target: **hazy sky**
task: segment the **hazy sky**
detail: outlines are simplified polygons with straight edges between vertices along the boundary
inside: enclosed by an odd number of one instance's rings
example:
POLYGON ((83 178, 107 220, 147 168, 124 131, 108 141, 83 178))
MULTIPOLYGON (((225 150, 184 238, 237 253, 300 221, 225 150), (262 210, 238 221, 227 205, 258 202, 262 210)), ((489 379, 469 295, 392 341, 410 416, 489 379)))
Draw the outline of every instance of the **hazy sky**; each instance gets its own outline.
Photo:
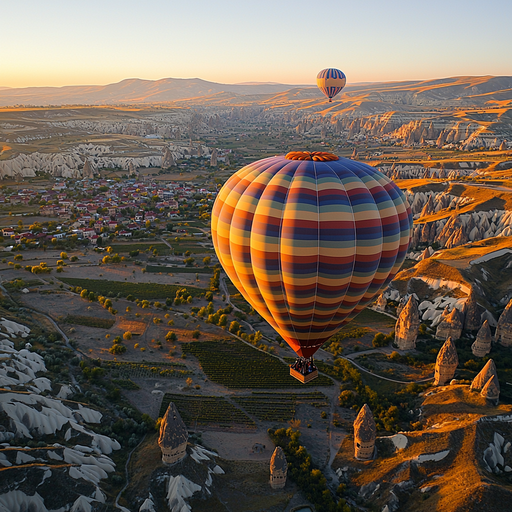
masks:
POLYGON ((188 78, 195 77, 218 82, 268 81, 295 84, 313 84, 318 71, 326 67, 337 67, 346 73, 348 82, 380 81, 444 77, 458 75, 512 75, 512 0, 432 0, 420 2, 413 0, 306 0, 215 0, 0 0, 0 86, 13 87, 112 83, 127 78, 158 79, 168 77, 188 78))

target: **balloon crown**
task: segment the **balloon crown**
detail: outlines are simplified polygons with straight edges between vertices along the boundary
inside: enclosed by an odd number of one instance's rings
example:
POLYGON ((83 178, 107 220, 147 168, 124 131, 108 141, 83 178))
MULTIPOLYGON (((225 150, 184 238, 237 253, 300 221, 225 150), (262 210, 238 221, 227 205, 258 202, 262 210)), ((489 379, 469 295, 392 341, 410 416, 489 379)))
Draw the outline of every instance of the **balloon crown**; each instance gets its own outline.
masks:
POLYGON ((289 160, 310 160, 323 162, 339 160, 339 157, 331 153, 327 152, 321 152, 293 151, 286 154, 285 158, 289 160))

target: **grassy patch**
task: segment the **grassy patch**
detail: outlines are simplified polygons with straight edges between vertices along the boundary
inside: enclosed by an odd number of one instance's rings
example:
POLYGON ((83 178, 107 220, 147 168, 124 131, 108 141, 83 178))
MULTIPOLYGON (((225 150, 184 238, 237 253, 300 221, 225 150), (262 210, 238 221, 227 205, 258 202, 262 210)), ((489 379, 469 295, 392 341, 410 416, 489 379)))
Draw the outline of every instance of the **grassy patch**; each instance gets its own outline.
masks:
POLYGON ((244 413, 229 402, 223 397, 174 394, 166 393, 163 398, 160 410, 159 416, 163 417, 170 402, 174 403, 186 425, 193 428, 197 426, 217 426, 225 428, 229 428, 233 426, 240 426, 248 428, 255 428, 255 423, 244 413))
POLYGON ((106 295, 111 291, 114 295, 119 294, 124 297, 131 295, 140 299, 153 299, 174 298, 177 290, 186 288, 190 295, 196 297, 206 292, 206 290, 193 287, 186 287, 178 285, 169 285, 153 283, 132 283, 117 281, 100 280, 76 278, 60 278, 61 281, 71 286, 78 286, 98 294, 106 295))
POLYGON ((152 266, 148 265, 146 268, 146 272, 155 273, 190 273, 194 273, 213 274, 213 268, 209 267, 192 267, 158 266, 152 266))
POLYGON ((141 387, 130 379, 113 379, 112 382, 115 385, 127 390, 139 390, 140 388, 141 387))
POLYGON ((188 343, 182 346, 184 353, 193 355, 198 358, 202 367, 208 378, 215 382, 230 388, 248 389, 252 388, 268 389, 298 387, 307 386, 311 387, 332 385, 332 381, 325 376, 321 376, 307 384, 303 384, 289 375, 289 367, 281 362, 276 358, 252 348, 244 343, 237 341, 223 341, 215 342, 208 341, 188 343))
POLYGON ((115 319, 110 319, 77 315, 67 315, 64 320, 66 323, 91 327, 106 329, 110 329, 115 323, 115 319))
POLYGON ((143 252, 147 250, 154 251, 152 250, 156 249, 159 255, 169 255, 170 251, 169 247, 163 243, 134 243, 132 244, 115 244, 111 246, 114 253, 127 253, 138 250, 138 251, 143 252))
POLYGON ((111 371, 111 376, 120 379, 129 379, 132 377, 138 378, 165 377, 185 377, 194 373, 181 363, 164 363, 160 362, 150 363, 125 362, 109 361, 102 361, 102 367, 111 371))

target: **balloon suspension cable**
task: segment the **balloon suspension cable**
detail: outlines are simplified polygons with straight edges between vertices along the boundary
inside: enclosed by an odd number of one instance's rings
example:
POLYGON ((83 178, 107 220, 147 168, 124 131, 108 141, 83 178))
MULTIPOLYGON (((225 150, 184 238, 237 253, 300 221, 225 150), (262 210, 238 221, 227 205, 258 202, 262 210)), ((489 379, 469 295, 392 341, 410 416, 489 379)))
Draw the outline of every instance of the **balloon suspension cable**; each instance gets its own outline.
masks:
POLYGON ((292 369, 302 374, 303 375, 307 375, 316 371, 317 369, 314 363, 313 357, 307 358, 301 357, 299 356, 291 366, 292 369))

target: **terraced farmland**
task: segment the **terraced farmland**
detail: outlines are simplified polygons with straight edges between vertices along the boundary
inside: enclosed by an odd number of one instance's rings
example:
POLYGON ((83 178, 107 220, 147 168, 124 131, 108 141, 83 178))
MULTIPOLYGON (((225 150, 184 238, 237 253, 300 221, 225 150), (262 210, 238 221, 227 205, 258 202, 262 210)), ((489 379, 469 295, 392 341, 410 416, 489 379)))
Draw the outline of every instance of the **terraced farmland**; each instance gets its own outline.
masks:
POLYGON ((281 362, 276 358, 252 348, 239 341, 222 341, 218 342, 206 341, 186 343, 182 346, 183 352, 194 356, 198 358, 203 370, 210 380, 230 388, 241 389, 265 389, 296 388, 322 386, 329 386, 334 383, 328 378, 321 375, 313 381, 304 385, 289 375, 289 367, 281 362))
POLYGON ((223 428, 246 428, 251 429, 256 428, 255 422, 242 411, 229 402, 224 397, 175 394, 166 393, 163 398, 159 414, 162 418, 170 402, 173 402, 177 408, 183 420, 188 427, 195 428, 199 426, 213 426, 223 428))

